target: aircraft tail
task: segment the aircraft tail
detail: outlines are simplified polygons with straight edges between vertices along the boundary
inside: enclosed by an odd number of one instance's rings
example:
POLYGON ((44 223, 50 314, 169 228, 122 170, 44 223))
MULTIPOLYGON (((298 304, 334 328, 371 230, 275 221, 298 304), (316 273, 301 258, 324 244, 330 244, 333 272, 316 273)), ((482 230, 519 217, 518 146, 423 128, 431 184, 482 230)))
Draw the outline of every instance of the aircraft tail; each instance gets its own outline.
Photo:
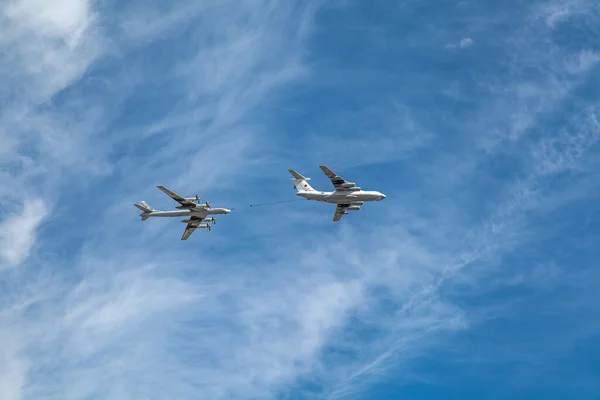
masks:
POLYGON ((156 211, 144 201, 141 201, 133 205, 142 211, 141 218, 142 216, 142 220, 145 220, 150 216, 146 214, 148 214, 154 211, 156 211))
POLYGON ((293 177, 294 187, 296 189, 300 192, 313 191, 315 191, 312 187, 307 181, 312 179, 303 176, 297 172, 291 169, 287 170, 290 172, 293 177))

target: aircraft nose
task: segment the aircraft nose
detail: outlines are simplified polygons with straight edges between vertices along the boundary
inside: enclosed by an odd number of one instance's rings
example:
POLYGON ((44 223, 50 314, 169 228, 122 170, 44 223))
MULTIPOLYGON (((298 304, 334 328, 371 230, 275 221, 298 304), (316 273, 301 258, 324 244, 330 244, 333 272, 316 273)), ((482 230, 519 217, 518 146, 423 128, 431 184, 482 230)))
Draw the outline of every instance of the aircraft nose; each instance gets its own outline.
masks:
POLYGON ((228 214, 232 211, 229 209, 225 209, 225 213, 228 214))
POLYGON ((380 201, 386 198, 386 195, 382 194, 381 193, 380 200, 380 201))

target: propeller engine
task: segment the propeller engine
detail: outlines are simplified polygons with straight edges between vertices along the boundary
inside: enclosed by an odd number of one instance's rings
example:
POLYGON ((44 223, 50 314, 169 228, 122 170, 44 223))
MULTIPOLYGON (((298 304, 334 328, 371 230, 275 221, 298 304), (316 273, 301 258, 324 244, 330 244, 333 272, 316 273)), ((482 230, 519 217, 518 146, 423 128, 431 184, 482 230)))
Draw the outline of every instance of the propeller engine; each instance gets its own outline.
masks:
POLYGON ((200 199, 197 193, 195 196, 196 197, 190 197, 184 198, 186 201, 193 202, 197 204, 198 204, 198 203, 200 199))
MULTIPOLYGON (((211 228, 211 224, 208 222, 213 219, 211 218, 206 218, 201 221, 204 223, 198 223, 196 226, 196 228, 201 229, 208 229, 210 232, 211 228)), ((189 218, 191 219, 186 219, 181 221, 181 222, 186 223, 197 223, 198 221, 199 220, 189 218)))
MULTIPOLYGON (((200 198, 199 197, 197 193, 194 199, 192 199, 196 202, 195 203, 199 205, 200 198)), ((204 207, 209 208, 211 208, 210 204, 207 200, 204 205, 204 207)))
POLYGON ((197 228, 202 229, 207 229, 209 232, 211 229, 211 225, 207 223, 205 224, 199 224, 198 223, 197 228))
POLYGON ((211 225, 209 224, 202 224, 198 225, 198 228, 208 229, 208 231, 211 231, 211 225))

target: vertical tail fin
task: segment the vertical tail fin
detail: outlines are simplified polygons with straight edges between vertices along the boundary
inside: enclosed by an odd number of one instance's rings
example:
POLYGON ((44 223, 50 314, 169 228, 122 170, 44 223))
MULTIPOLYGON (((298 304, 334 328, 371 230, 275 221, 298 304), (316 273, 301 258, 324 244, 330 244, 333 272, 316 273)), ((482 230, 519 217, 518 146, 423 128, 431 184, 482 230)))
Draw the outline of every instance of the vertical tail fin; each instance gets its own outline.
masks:
POLYGON ((145 214, 148 214, 154 211, 156 211, 144 201, 141 201, 133 205, 142 211, 141 218, 142 216, 142 220, 146 220, 149 216, 145 214))
POLYGON ((299 192, 314 191, 315 191, 312 187, 307 181, 311 179, 303 176, 297 172, 291 169, 287 170, 290 172, 293 177, 294 186, 299 192))

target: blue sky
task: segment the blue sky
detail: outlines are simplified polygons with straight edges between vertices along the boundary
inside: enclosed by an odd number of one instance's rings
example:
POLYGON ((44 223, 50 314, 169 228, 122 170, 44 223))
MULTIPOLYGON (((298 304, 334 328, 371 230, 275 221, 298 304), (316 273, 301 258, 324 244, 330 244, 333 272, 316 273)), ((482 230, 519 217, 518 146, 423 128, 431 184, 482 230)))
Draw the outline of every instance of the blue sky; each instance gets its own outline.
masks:
POLYGON ((0 10, 0 399, 468 399, 594 399, 600 397, 600 308, 598 259, 600 180, 600 8, 595 0, 392 2, 158 1, 64 0, 53 6, 42 0, 16 0, 0 10), (310 177, 315 188, 330 189, 330 183, 318 168, 322 163, 364 188, 383 191, 388 197, 332 224, 333 206, 303 201, 251 208, 250 204, 295 199, 288 167, 310 177), (158 183, 186 196, 196 193, 216 206, 235 208, 208 232, 197 232, 186 242, 179 241, 184 225, 176 220, 140 220, 133 203, 143 199, 156 208, 173 207, 173 202, 155 188, 158 183))

